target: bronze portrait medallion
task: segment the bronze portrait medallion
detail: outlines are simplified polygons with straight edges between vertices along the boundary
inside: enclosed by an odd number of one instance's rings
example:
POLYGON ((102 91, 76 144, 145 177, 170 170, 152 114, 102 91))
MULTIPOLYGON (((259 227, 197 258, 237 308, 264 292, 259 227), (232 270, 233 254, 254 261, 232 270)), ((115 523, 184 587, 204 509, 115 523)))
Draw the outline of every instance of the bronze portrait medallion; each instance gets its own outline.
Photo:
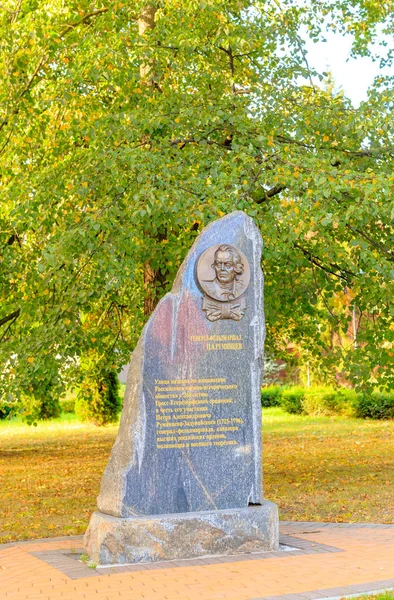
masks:
POLYGON ((215 321, 221 319, 227 319, 240 320, 244 315, 247 306, 244 294, 250 282, 250 266, 245 256, 240 250, 229 244, 220 244, 208 248, 199 258, 197 264, 197 282, 204 293, 202 309, 210 321, 215 321))

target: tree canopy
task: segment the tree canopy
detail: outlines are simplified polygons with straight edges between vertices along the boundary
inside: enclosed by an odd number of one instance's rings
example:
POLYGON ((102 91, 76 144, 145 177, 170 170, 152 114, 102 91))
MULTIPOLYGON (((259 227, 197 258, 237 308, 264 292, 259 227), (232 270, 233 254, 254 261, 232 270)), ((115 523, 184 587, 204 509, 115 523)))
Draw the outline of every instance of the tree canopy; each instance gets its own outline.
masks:
MULTIPOLYGON (((321 38, 327 26, 353 37, 353 54, 365 55, 379 32, 393 33, 393 13, 389 3, 376 0, 328 1, 167 0, 140 2, 5 0, 0 7, 1 30, 0 199, 1 280, 0 351, 4 374, 0 381, 3 393, 44 393, 49 386, 56 391, 81 377, 81 364, 102 362, 118 367, 126 362, 147 316, 144 304, 147 294, 159 298, 171 285, 182 260, 198 232, 211 220, 240 208, 256 219, 265 243, 263 266, 266 282, 267 346, 272 356, 289 358, 289 343, 293 344, 299 358, 328 374, 335 370, 357 385, 393 386, 393 275, 393 92, 390 77, 377 77, 367 100, 357 108, 309 66, 304 37, 321 38)), ((388 47, 382 61, 390 62, 392 50, 388 47)))

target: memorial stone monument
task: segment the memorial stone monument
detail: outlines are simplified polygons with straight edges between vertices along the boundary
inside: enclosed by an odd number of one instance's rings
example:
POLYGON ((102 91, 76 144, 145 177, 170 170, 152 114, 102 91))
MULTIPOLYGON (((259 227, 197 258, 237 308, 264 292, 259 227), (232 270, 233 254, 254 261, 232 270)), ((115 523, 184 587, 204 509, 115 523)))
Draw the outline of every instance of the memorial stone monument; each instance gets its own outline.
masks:
POLYGON ((276 505, 263 499, 261 463, 261 414, 260 391, 264 337, 263 280, 261 269, 261 236, 252 219, 238 211, 212 223, 199 235, 179 271, 172 290, 161 300, 144 329, 131 359, 119 432, 102 480, 97 512, 93 513, 85 538, 85 548, 91 559, 101 565, 156 561, 278 549, 278 517, 276 505))

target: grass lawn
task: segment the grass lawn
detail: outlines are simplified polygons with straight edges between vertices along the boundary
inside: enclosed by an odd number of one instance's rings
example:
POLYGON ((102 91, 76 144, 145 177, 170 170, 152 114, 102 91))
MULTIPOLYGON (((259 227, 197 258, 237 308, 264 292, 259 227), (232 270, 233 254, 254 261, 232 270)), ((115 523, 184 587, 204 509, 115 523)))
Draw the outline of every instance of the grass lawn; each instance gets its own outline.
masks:
POLYGON ((394 523, 394 421, 379 421, 322 417, 309 417, 285 414, 280 408, 263 409, 263 443, 264 495, 279 505, 281 520, 394 523))
POLYGON ((394 594, 391 592, 387 592, 385 593, 373 595, 365 596, 358 597, 359 600, 394 600, 394 594))
POLYGON ((101 477, 119 425, 100 428, 78 422, 74 415, 67 415, 61 419, 57 419, 45 423, 41 422, 35 427, 12 422, 8 423, 0 422, 0 512, 2 516, 0 531, 0 542, 6 542, 11 540, 50 537, 83 533, 86 528, 91 513, 95 508, 101 477))
MULTIPOLYGON (((264 453, 263 458, 265 496, 279 504, 281 520, 297 520, 394 522, 394 422, 383 422, 321 417, 314 418, 289 415, 277 408, 263 410, 264 453)), ((40 424, 35 428, 16 422, 0 422, 0 514, 2 514, 0 542, 81 533, 85 531, 90 515, 95 508, 102 473, 116 435, 117 425, 101 428, 79 423, 72 414, 61 419, 40 424)))

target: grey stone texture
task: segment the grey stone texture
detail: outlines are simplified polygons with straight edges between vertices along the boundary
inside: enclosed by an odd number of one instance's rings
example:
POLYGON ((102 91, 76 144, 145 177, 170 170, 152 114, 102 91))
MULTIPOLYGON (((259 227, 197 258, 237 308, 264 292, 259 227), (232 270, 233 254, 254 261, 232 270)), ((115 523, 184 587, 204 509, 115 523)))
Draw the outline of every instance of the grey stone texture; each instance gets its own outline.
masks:
POLYGON ((147 517, 119 518, 97 512, 93 514, 90 527, 85 537, 85 543, 92 561, 102 565, 137 563, 146 563, 167 560, 175 560, 214 555, 226 555, 274 550, 277 546, 278 534, 278 521, 277 506, 271 502, 265 501, 262 506, 207 512, 162 515, 147 517))
MULTIPOLYGON (((195 513, 246 509, 243 513, 258 514, 249 505, 263 504, 261 465, 261 415, 260 388, 265 327, 263 309, 263 278, 260 265, 262 242, 260 234, 252 219, 242 212, 238 211, 210 224, 197 238, 179 271, 172 290, 161 300, 145 327, 131 359, 119 432, 102 480, 98 504, 100 516, 94 515, 85 538, 88 554, 104 556, 93 537, 103 537, 96 529, 105 531, 109 521, 125 543, 129 531, 136 531, 130 520, 118 525, 102 516, 106 515, 126 519, 133 517, 141 524, 141 516, 155 516, 154 528, 164 527, 171 540, 175 540, 169 515, 193 513, 193 519, 175 527, 179 531, 195 526, 197 535, 206 530, 211 540, 207 547, 221 546, 213 542, 212 519, 196 519, 195 513), (239 299, 232 296, 227 307, 219 308, 217 320, 209 320, 202 306, 207 300, 197 278, 197 261, 206 250, 226 243, 240 251, 250 283, 239 299), (237 301, 242 302, 242 312, 237 309, 237 301), (161 515, 167 516, 163 522, 155 518, 161 515)), ((226 519, 220 522, 219 529, 233 551, 226 519)), ((251 517, 245 517, 245 545, 249 542, 251 517)), ((277 525, 274 541, 267 542, 266 549, 278 548, 277 525)), ((234 544, 241 548, 243 544, 237 539, 238 523, 234 532, 234 544)), ((121 553, 116 542, 113 559, 121 553)), ((181 548, 188 542, 180 541, 181 548)))

